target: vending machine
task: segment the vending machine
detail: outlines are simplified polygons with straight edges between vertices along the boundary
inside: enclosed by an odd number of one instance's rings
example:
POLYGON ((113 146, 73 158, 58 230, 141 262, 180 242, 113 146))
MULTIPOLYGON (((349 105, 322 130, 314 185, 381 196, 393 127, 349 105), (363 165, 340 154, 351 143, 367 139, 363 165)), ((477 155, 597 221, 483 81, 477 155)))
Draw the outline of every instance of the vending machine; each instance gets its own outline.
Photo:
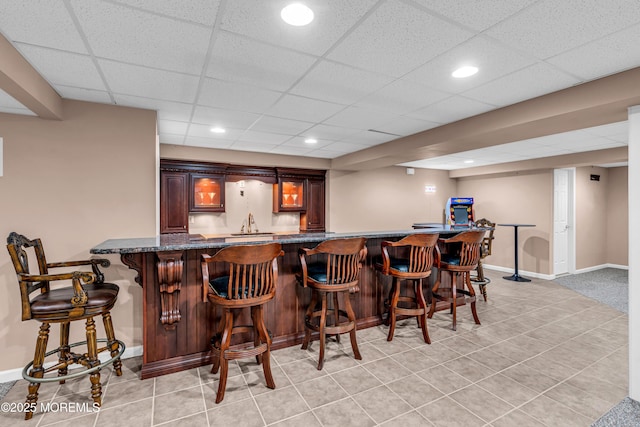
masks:
POLYGON ((468 226, 475 221, 473 207, 474 199, 471 197, 453 197, 448 199, 445 210, 446 220, 447 224, 455 226, 468 226))

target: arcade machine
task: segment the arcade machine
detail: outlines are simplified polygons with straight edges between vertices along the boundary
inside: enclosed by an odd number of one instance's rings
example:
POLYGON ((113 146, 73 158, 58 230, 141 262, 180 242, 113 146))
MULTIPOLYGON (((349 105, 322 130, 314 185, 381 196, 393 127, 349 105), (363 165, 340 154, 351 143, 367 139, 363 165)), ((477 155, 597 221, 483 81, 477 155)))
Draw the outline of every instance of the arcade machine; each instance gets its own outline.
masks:
POLYGON ((467 226, 467 227, 475 222, 474 216, 473 205, 474 199, 471 197, 453 197, 448 199, 445 210, 446 219, 446 223, 452 226, 467 226))

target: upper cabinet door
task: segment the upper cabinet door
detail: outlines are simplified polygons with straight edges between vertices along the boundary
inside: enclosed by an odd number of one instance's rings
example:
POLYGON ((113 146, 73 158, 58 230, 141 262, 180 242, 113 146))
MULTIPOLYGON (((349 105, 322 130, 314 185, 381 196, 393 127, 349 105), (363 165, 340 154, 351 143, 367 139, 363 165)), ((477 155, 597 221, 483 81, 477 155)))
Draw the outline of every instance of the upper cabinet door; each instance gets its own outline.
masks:
POLYGON ((188 196, 189 174, 181 172, 163 172, 161 173, 160 210, 160 233, 188 233, 188 196))
POLYGON ((223 175, 195 174, 191 174, 190 194, 189 197, 190 201, 189 208, 189 212, 225 212, 225 179, 223 175))
POLYGON ((278 178, 278 184, 274 184, 273 201, 273 212, 300 212, 306 210, 306 200, 305 179, 278 178))

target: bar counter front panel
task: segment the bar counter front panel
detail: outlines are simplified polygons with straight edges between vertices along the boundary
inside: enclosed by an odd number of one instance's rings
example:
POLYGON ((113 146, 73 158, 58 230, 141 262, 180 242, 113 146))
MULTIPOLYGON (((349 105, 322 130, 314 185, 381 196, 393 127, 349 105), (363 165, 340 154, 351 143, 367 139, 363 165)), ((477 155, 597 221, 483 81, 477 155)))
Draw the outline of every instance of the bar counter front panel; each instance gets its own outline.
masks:
MULTIPOLYGON (((350 295, 357 320, 358 330, 381 324, 384 310, 384 301, 392 281, 375 270, 375 259, 381 255, 381 241, 386 240, 397 240, 409 234, 432 232, 447 238, 462 231, 445 226, 428 229, 366 233, 319 233, 257 236, 207 237, 199 235, 165 235, 149 238, 108 240, 90 250, 94 254, 120 254, 123 263, 137 272, 136 280, 143 288, 143 352, 142 379, 163 375, 211 363, 209 351, 209 343, 217 328, 221 313, 215 310, 213 304, 203 301, 202 280, 200 261, 202 253, 213 254, 222 248, 233 245, 263 243, 276 241, 281 243, 285 254, 278 259, 278 281, 275 298, 265 306, 266 323, 273 336, 273 349, 301 344, 304 334, 304 316, 311 297, 311 290, 302 287, 295 276, 300 270, 298 248, 313 247, 325 239, 363 236, 367 238, 368 254, 361 273, 359 292, 350 295)), ((251 324, 248 311, 238 318, 236 324, 251 324)), ((221 275, 223 271, 214 271, 211 276, 221 275)), ((435 274, 431 274, 431 285, 435 280, 435 274)))

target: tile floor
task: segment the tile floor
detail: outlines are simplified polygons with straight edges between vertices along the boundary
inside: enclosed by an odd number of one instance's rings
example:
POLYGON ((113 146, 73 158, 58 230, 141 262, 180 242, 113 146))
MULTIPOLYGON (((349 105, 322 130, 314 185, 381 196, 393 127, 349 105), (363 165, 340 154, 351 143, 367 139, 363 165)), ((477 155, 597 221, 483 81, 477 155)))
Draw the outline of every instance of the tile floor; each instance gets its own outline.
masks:
MULTIPOLYGON (((317 342, 308 352, 296 347, 274 351, 272 365, 277 389, 266 389, 260 368, 251 360, 234 363, 231 368, 225 398, 221 404, 214 404, 218 375, 211 375, 209 366, 142 381, 139 377, 140 359, 126 359, 123 377, 112 376, 110 367, 104 371, 103 405, 99 412, 59 410, 63 402, 90 403, 88 378, 84 377, 59 386, 55 383, 41 385, 40 401, 52 403, 50 412, 37 413, 30 422, 23 422, 18 414, 0 414, 0 425, 75 426, 251 426, 466 426, 588 426, 628 395, 628 362, 627 315, 550 281, 534 280, 530 283, 514 283, 501 279, 502 273, 487 271, 493 282, 488 287, 489 299, 486 303, 480 298, 477 304, 482 326, 474 325, 468 306, 459 308, 458 332, 451 331, 449 312, 438 312, 428 323, 433 344, 425 345, 414 319, 401 322, 391 343, 386 341, 386 326, 357 331, 363 361, 354 361, 348 338, 339 344, 332 340, 323 371, 316 371, 317 342)), ((21 380, 10 390, 3 402, 25 402, 26 384, 21 380)))

